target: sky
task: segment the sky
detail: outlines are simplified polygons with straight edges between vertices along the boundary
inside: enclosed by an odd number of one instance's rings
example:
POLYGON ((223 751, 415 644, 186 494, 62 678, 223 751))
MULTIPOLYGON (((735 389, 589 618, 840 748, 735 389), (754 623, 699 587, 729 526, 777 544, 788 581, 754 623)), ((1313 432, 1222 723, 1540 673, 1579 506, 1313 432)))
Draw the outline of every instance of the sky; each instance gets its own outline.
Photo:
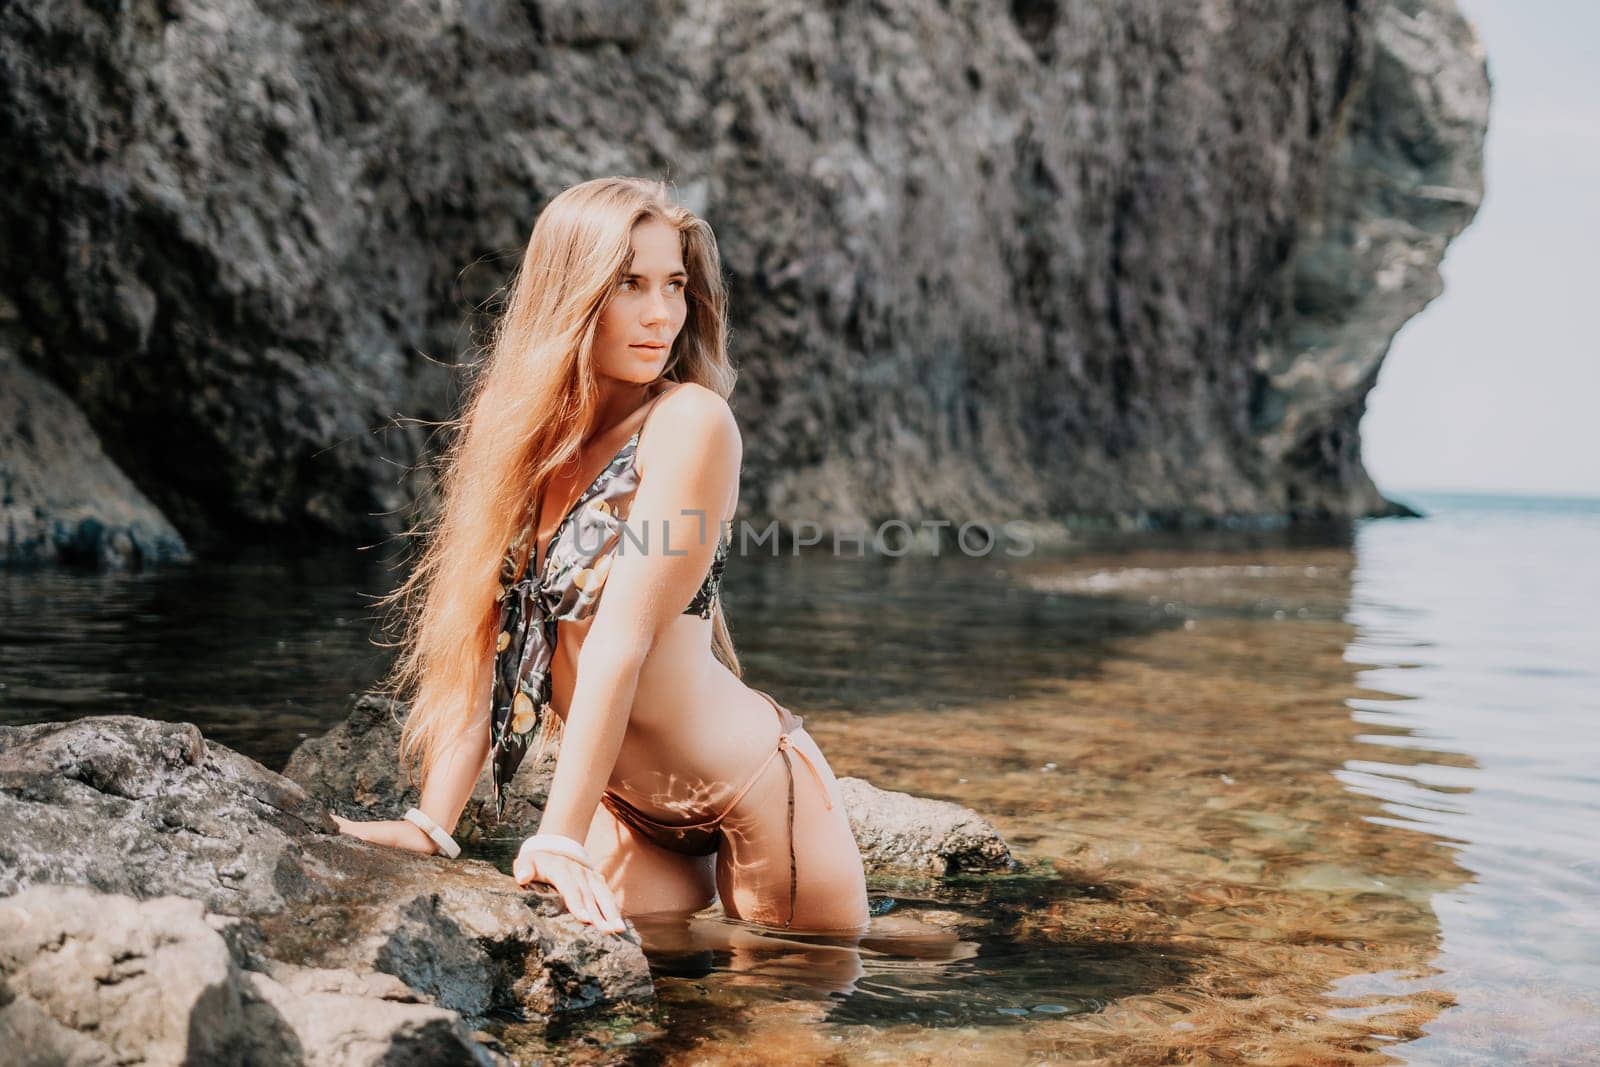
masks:
POLYGON ((1361 425, 1363 460, 1381 490, 1436 489, 1489 490, 1600 496, 1600 336, 1596 324, 1600 253, 1600 0, 1457 0, 1484 42, 1492 85, 1484 198, 1477 217, 1448 249, 1441 268, 1446 291, 1399 331, 1380 372, 1361 425))

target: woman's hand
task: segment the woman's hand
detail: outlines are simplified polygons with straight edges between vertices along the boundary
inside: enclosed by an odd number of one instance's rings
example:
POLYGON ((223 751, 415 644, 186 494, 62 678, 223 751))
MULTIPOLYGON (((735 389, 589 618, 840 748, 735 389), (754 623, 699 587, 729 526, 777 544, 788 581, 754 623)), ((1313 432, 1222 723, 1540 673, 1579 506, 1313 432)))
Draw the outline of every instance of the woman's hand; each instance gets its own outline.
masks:
POLYGON ((603 876, 570 858, 527 846, 526 841, 513 862, 513 874, 518 884, 524 887, 536 881, 551 885, 559 892, 568 911, 581 921, 595 926, 603 932, 620 933, 626 929, 620 908, 603 876))
POLYGON ((361 821, 349 820, 330 812, 331 817, 339 826, 340 832, 375 844, 401 848, 426 854, 437 853, 437 846, 429 835, 411 822, 404 820, 361 821))

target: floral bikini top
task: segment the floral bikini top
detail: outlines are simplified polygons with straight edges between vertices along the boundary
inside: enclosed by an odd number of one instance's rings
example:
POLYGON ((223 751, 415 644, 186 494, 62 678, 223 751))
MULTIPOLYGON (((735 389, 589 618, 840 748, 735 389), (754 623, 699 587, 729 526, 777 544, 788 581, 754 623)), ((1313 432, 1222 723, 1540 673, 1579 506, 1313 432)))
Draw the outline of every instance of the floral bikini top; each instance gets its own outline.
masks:
MULTIPOLYGON (((638 487, 638 472, 634 462, 643 422, 561 521, 552 534, 541 573, 535 573, 534 552, 520 578, 515 577, 517 560, 538 523, 530 523, 508 549, 501 566, 500 608, 491 704, 491 769, 496 819, 503 813, 506 789, 545 716, 551 713, 551 671, 560 621, 586 619, 593 614, 613 560, 628 505, 638 487)), ((720 537, 707 577, 684 612, 710 618, 716 603, 731 537, 720 537)))

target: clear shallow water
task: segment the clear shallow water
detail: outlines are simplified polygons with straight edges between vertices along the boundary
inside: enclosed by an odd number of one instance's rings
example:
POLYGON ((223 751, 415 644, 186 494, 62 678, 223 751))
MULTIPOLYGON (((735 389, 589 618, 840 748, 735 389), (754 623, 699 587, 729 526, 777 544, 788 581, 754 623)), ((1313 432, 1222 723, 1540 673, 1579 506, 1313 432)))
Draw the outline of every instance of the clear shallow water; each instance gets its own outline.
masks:
MULTIPOLYGON (((1397 494, 1431 513, 1425 520, 1380 520, 1313 530, 1116 538, 1053 557, 909 560, 731 559, 724 591, 748 676, 802 714, 838 773, 973 806, 995 820, 1025 866, 1012 878, 874 882, 875 931, 857 947, 771 937, 712 916, 646 933, 661 999, 657 1011, 632 1020, 569 1020, 561 1059, 573 1062, 748 1062, 751 1057, 867 1062, 1075 1062, 1434 1063, 1585 1062, 1600 1045, 1600 819, 1600 622, 1600 503, 1436 496, 1397 494)), ((384 663, 365 617, 384 573, 333 558, 288 564, 264 560, 137 576, 6 575, 0 593, 0 723, 119 711, 197 721, 209 736, 279 768, 300 738, 335 723, 384 663)))
POLYGON ((1406 754, 1405 760, 1348 761, 1340 774, 1347 787, 1383 801, 1384 817, 1435 838, 1470 877, 1430 900, 1442 932, 1430 983, 1450 991, 1454 1002, 1407 1051, 1421 1062, 1593 1062, 1600 1057, 1600 590, 1600 502, 1415 494, 1416 502, 1434 513, 1428 524, 1374 524, 1360 530, 1349 617, 1357 632, 1346 653, 1363 685, 1403 699, 1351 701, 1352 719, 1388 735, 1374 740, 1406 754), (1438 753, 1467 754, 1471 765, 1435 758, 1438 753))

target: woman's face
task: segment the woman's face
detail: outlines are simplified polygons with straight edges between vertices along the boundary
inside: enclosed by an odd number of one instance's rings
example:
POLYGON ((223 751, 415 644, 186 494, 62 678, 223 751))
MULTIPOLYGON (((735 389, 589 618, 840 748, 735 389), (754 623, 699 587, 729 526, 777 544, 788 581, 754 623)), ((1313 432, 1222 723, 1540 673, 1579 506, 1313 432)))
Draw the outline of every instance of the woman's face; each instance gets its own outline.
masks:
POLYGON ((659 377, 669 361, 673 345, 687 317, 687 274, 682 260, 679 231, 659 220, 649 219, 635 225, 631 237, 633 257, 600 316, 594 346, 596 373, 631 383, 648 383, 659 377))

